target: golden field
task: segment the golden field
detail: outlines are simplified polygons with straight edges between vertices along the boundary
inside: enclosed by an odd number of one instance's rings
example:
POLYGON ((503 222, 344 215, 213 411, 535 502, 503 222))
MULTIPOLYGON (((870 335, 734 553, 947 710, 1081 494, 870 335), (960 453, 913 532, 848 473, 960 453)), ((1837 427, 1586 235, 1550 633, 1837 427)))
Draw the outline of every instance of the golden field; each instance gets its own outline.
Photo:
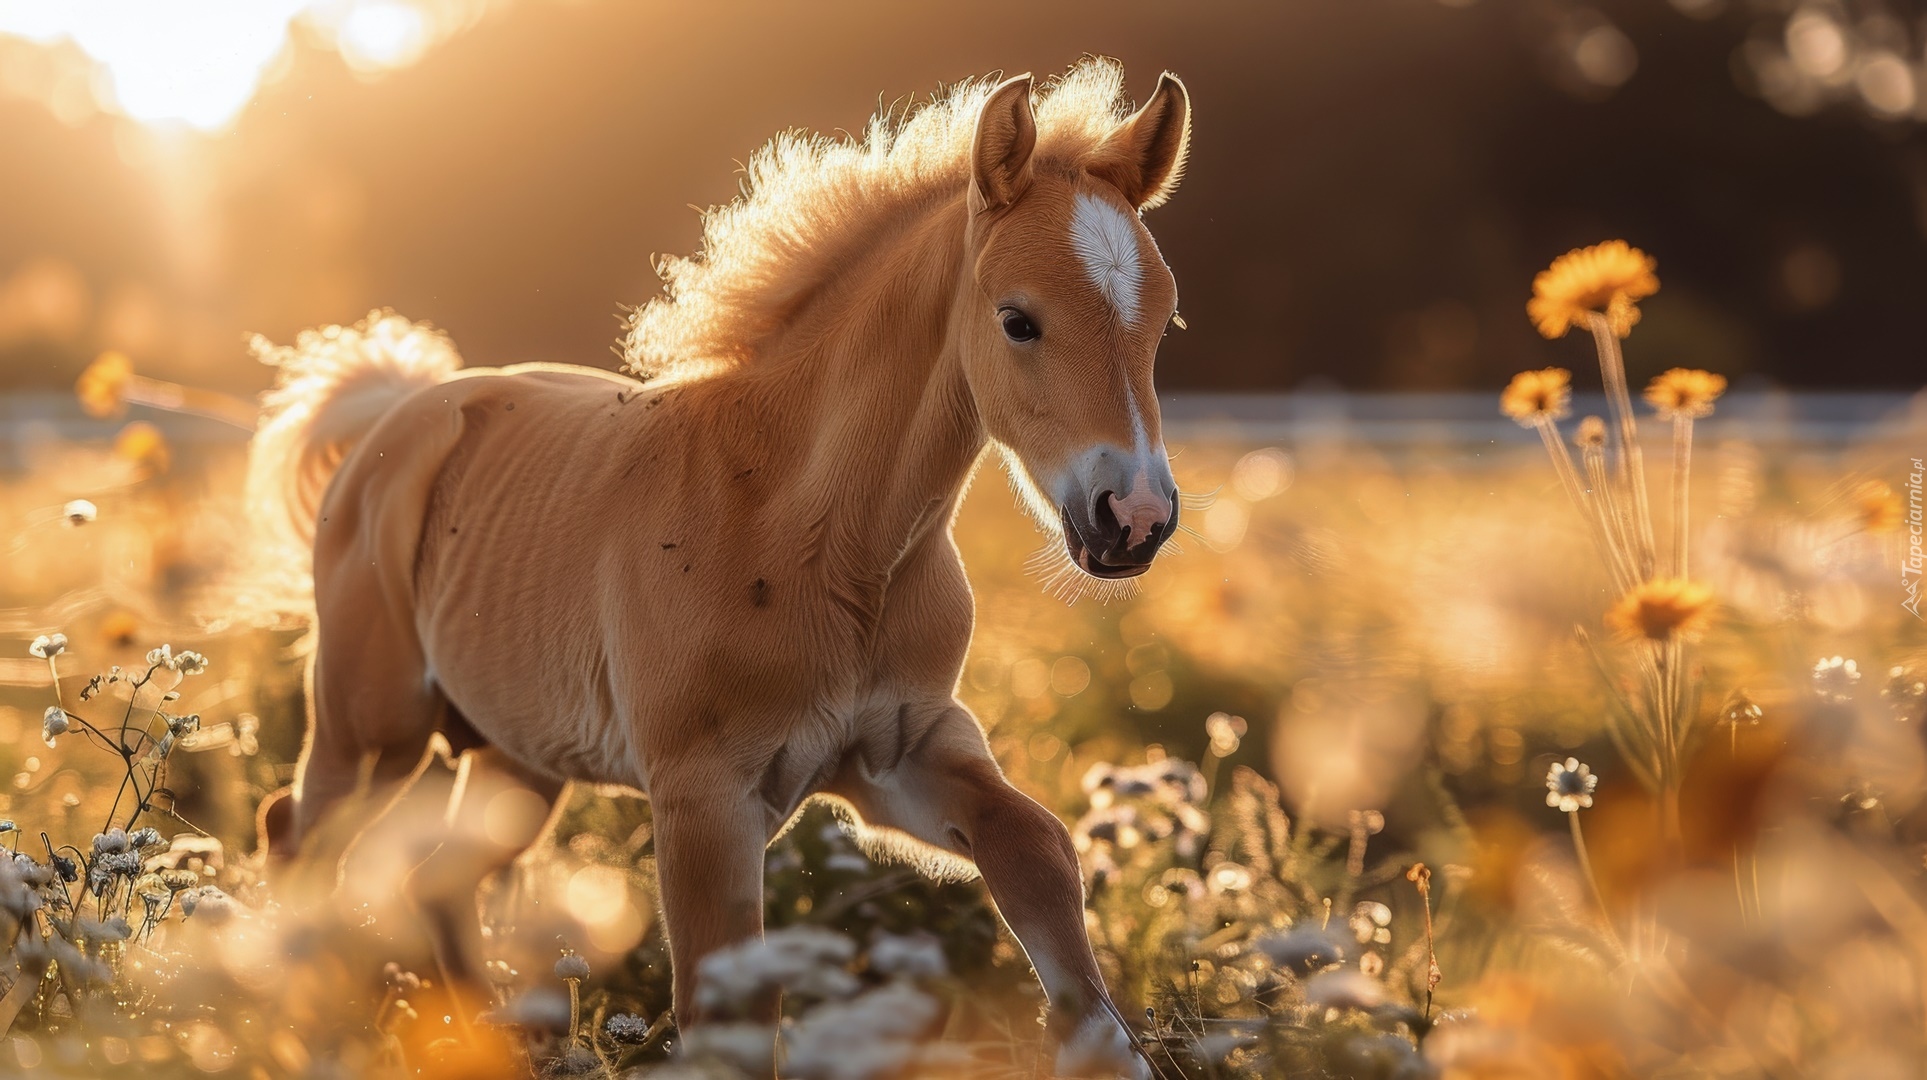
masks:
MULTIPOLYGON (((1676 765, 1660 780, 1638 733, 1647 644, 1612 628, 1616 573, 1539 447, 1438 424, 1385 440, 1339 417, 1260 431, 1191 418, 1169 437, 1189 529, 1132 596, 1068 603, 1024 567, 1043 543, 987 462, 957 524, 980 615, 961 689, 1016 782, 1071 821, 1087 870, 1089 922, 1114 992, 1164 1074, 1197 1077, 1913 1076, 1927 1048, 1926 626, 1903 606, 1910 461, 1927 447, 1927 410, 1896 397, 1884 421, 1827 438, 1807 435, 1767 398, 1728 396, 1700 426, 1689 494, 1690 578, 1711 597, 1677 650, 1676 765)), ((486 1018, 454 1015, 401 887, 453 773, 442 767, 353 855, 339 896, 280 896, 257 880, 253 808, 289 777, 302 723, 300 626, 250 626, 232 572, 245 551, 240 435, 138 407, 104 421, 21 427, 0 493, 7 572, 0 597, 0 813, 18 857, 0 872, 8 939, 0 1068, 40 1075, 740 1075, 770 1070, 767 1032, 715 1028, 684 1047, 666 1016, 669 971, 654 908, 647 801, 579 790, 561 831, 484 897, 500 960, 486 1018), (77 718, 50 739, 49 705, 77 718)), ((782 1076, 1037 1076, 1041 995, 976 883, 937 884, 868 860, 818 808, 770 849, 767 945, 740 958, 742 977, 786 986, 782 1076)), ((1667 444, 1641 405, 1655 531, 1671 536, 1667 444)))

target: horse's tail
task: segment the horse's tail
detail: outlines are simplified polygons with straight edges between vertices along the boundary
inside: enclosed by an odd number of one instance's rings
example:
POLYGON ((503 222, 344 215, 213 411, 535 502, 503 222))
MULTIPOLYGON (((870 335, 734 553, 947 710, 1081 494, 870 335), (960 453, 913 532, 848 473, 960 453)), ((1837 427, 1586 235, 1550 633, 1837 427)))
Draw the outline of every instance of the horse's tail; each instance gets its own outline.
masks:
POLYGON ((461 367, 461 359, 446 335, 426 324, 415 323, 383 309, 354 324, 301 331, 292 346, 278 346, 257 335, 250 346, 257 359, 278 369, 273 387, 263 395, 260 421, 250 446, 246 486, 248 511, 255 534, 250 555, 259 567, 249 590, 262 613, 301 614, 312 609, 312 546, 320 504, 331 479, 349 452, 391 408, 416 390, 445 381, 461 367))

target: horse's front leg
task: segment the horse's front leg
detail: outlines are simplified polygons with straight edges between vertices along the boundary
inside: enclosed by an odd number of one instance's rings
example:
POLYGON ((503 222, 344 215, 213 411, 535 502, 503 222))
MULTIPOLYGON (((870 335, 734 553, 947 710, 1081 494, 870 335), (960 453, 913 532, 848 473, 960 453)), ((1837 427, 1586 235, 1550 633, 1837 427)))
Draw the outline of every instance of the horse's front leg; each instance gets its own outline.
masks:
POLYGON ((1055 1071, 1060 1076, 1147 1077, 1148 1071, 1108 996, 1086 933, 1082 874, 1069 831, 1055 815, 1008 783, 991 755, 979 724, 962 706, 950 702, 928 728, 903 732, 905 744, 914 748, 894 766, 875 776, 844 774, 830 790, 851 803, 867 826, 896 830, 975 862, 1004 922, 1023 947, 1050 1001, 1050 1029, 1057 1044, 1055 1071))
MULTIPOLYGON (((763 867, 770 832, 769 815, 753 781, 727 775, 726 770, 697 767, 653 776, 650 790, 661 901, 672 962, 674 1011, 679 1029, 719 1018, 704 1008, 699 992, 699 967, 706 957, 719 950, 763 935, 763 867)), ((752 1018, 775 1021, 777 1001, 758 1002, 752 1018)))

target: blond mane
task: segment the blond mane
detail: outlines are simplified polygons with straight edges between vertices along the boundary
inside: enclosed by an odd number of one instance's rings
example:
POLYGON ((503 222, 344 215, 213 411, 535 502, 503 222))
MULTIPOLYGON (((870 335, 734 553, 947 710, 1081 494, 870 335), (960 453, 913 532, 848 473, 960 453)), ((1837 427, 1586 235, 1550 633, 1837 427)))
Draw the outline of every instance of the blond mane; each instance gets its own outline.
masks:
MULTIPOLYGON (((860 139, 792 131, 777 135, 748 160, 739 198, 704 213, 701 245, 696 255, 661 257, 656 268, 665 288, 629 316, 621 352, 627 368, 644 378, 683 378, 755 361, 759 344, 868 231, 867 224, 889 219, 904 208, 960 193, 966 181, 976 116, 997 80, 987 76, 965 81, 907 108, 889 107, 872 118, 860 139)), ((1129 112, 1120 63, 1107 58, 1084 58, 1061 77, 1040 84, 1036 99, 1037 146, 1033 160, 1039 168, 1073 165, 1087 158, 1129 112)))

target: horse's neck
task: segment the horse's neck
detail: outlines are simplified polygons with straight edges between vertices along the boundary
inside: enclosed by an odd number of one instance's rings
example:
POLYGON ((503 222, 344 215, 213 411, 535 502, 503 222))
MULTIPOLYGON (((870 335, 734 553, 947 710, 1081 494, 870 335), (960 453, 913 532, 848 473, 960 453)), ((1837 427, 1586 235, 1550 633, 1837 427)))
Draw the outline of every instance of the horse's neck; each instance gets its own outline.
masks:
POLYGON ((753 381, 769 410, 788 419, 798 466, 789 488, 805 556, 818 559, 832 576, 862 592, 881 591, 901 562, 923 543, 938 535, 986 441, 957 356, 948 346, 951 311, 964 261, 963 210, 960 201, 922 211, 878 232, 877 242, 811 293, 778 333, 758 346, 764 355, 738 374, 753 381))

